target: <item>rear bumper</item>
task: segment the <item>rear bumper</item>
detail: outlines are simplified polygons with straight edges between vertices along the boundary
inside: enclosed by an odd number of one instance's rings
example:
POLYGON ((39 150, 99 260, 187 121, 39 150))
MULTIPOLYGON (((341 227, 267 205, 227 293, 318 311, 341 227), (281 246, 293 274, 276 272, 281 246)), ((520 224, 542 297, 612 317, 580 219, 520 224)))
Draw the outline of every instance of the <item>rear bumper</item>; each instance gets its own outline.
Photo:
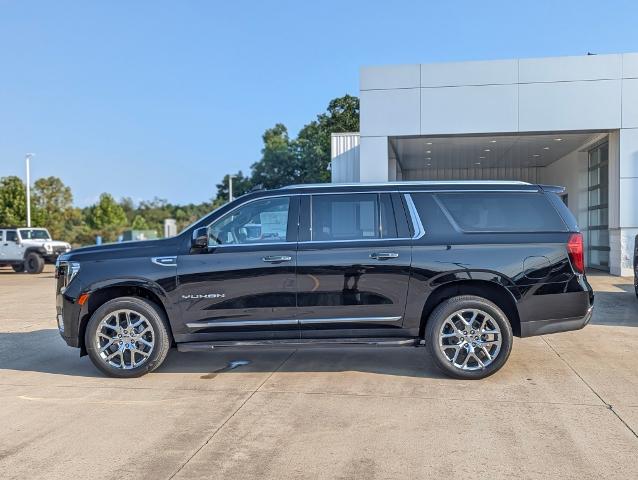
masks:
POLYGON ((562 332, 582 329, 591 321, 593 309, 593 305, 588 308, 586 315, 582 317, 559 319, 555 319, 531 321, 521 323, 521 337, 528 337, 562 332))

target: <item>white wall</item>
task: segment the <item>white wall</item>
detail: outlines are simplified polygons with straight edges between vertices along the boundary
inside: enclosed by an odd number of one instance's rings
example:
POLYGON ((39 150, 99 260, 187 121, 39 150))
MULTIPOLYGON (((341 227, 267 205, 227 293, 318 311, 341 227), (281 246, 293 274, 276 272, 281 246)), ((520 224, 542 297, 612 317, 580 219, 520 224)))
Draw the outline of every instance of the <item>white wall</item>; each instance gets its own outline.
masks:
POLYGON ((362 68, 360 75, 361 115, 361 133, 362 137, 446 134, 506 133, 561 130, 607 130, 638 127, 638 54, 603 55, 428 64, 394 65, 362 68))

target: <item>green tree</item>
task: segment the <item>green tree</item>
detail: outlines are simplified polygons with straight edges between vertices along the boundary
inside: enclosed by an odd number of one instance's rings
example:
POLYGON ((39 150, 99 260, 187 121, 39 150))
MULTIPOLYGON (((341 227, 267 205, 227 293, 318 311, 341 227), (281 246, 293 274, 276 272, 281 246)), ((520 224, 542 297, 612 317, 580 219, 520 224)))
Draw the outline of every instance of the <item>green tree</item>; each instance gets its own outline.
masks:
MULTIPOLYGON (((252 187, 252 182, 250 178, 245 176, 241 170, 235 174, 232 182, 233 188, 233 196, 236 198, 250 191, 252 187)), ((217 184, 217 194, 216 198, 225 203, 229 198, 229 175, 226 175, 221 183, 217 184)))
POLYGON ((0 225, 13 226, 21 226, 26 224, 26 196, 25 185, 19 177, 13 176, 0 178, 0 225))
MULTIPOLYGON (((318 183, 330 181, 330 154, 332 133, 359 132, 359 99, 349 94, 329 101, 326 112, 317 115, 316 119, 305 125, 300 131, 296 139, 290 140, 286 126, 277 123, 273 128, 266 130, 263 136, 264 146, 262 150, 262 159, 251 166, 251 181, 253 185, 260 185, 266 188, 275 188, 294 183, 318 183)), ((218 195, 228 195, 218 184, 218 195)))
POLYGON ((123 209, 114 199, 109 193, 102 193, 97 204, 90 207, 87 212, 86 219, 87 225, 93 229, 96 234, 100 234, 105 241, 114 241, 127 224, 127 220, 126 215, 123 209))
POLYGON ((273 128, 266 130, 263 136, 264 147, 262 150, 262 156, 261 160, 252 165, 252 181, 254 185, 269 189, 276 188, 296 182, 300 174, 298 162, 286 128, 283 124, 276 124, 273 128))
POLYGON ((298 180, 299 183, 318 183, 331 181, 329 167, 330 162, 331 138, 331 133, 359 132, 359 100, 356 96, 346 95, 330 101, 326 113, 319 114, 316 119, 303 127, 300 131, 294 144, 301 174, 298 180))
POLYGON ((46 227, 55 239, 68 239, 68 231, 69 223, 73 221, 72 208, 72 203, 73 199, 71 189, 65 185, 59 178, 51 176, 45 178, 41 178, 35 181, 33 189, 33 201, 36 207, 35 210, 34 225, 46 227))
POLYGON ((132 223, 131 224, 131 229, 136 230, 148 230, 149 226, 145 219, 145 218, 138 214, 139 215, 136 215, 132 223))
POLYGON ((126 215, 128 223, 132 223, 136 215, 136 209, 134 201, 130 196, 121 198, 119 203, 126 215))

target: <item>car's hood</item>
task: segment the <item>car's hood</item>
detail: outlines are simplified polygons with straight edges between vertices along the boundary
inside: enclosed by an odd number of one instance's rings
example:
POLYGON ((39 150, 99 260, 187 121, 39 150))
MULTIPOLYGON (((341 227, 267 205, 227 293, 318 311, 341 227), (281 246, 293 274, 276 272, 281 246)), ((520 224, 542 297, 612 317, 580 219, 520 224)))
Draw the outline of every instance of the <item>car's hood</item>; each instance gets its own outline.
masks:
POLYGON ((118 259, 145 256, 151 257, 156 256, 166 256, 177 255, 180 242, 177 237, 167 239, 149 240, 114 243, 110 243, 90 246, 75 249, 63 256, 63 260, 76 261, 118 259))
POLYGON ((69 247, 70 249, 70 244, 66 242, 60 241, 40 239, 27 239, 22 242, 26 245, 36 245, 40 246, 49 245, 53 247, 69 247))

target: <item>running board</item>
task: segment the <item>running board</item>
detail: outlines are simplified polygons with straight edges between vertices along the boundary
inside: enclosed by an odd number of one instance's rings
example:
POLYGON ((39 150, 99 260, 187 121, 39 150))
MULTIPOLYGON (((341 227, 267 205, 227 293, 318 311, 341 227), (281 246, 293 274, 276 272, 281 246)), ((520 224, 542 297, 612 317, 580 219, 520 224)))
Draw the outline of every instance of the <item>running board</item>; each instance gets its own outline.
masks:
POLYGON ((319 348, 342 347, 368 347, 372 346, 383 347, 392 347, 419 346, 419 341, 415 338, 398 338, 394 339, 382 338, 369 338, 361 339, 356 338, 352 339, 288 339, 266 340, 236 341, 189 342, 177 344, 177 350, 181 352, 195 352, 208 351, 220 348, 258 348, 262 347, 273 348, 319 348))

